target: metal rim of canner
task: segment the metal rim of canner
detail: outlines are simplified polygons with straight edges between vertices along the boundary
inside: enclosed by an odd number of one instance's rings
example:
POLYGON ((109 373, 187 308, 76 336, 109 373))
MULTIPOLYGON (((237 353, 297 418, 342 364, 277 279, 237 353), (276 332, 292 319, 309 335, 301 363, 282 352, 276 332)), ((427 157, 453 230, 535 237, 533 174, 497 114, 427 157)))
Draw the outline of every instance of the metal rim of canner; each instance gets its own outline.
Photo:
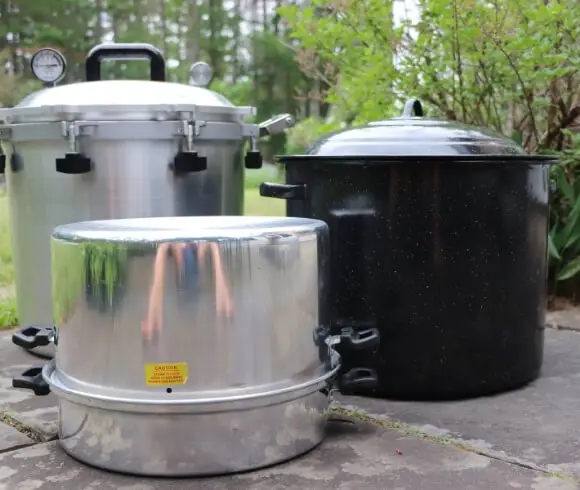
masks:
POLYGON ((332 380, 336 377, 341 366, 340 356, 335 350, 333 354, 334 360, 332 369, 317 378, 297 384, 266 392, 256 392, 227 396, 207 398, 178 398, 172 399, 169 393, 165 399, 142 399, 111 397, 106 395, 83 393, 82 391, 65 386, 58 378, 56 371, 56 360, 52 360, 43 367, 42 375, 56 396, 78 404, 93 408, 134 413, 211 413, 236 410, 244 410, 286 403, 307 396, 325 387, 332 386, 332 380))

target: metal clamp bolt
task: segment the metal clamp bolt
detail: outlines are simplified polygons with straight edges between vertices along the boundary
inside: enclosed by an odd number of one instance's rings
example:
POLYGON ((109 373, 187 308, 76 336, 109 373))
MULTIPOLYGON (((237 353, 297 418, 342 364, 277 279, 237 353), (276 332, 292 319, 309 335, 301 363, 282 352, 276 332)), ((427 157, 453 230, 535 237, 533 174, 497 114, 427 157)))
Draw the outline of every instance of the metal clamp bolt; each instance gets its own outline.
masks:
POLYGON ((62 131, 63 137, 67 139, 69 146, 69 153, 78 153, 77 137, 79 133, 79 129, 75 122, 61 122, 62 127, 62 131))

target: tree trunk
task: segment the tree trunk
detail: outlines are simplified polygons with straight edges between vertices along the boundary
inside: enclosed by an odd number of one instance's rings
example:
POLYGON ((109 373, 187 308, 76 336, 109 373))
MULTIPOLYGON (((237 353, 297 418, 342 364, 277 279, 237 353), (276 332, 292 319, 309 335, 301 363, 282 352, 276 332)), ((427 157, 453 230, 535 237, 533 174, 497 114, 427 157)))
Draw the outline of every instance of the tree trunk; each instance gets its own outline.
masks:
POLYGON ((184 28, 186 39, 186 59, 190 64, 194 63, 200 59, 199 14, 197 0, 188 0, 187 7, 187 17, 184 28))

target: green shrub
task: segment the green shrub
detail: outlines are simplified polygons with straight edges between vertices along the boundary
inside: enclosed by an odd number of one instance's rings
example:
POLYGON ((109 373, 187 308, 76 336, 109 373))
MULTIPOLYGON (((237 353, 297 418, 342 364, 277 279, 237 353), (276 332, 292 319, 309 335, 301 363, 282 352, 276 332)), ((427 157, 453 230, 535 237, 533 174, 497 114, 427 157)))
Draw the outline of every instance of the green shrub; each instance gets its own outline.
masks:
POLYGON ((548 242, 550 290, 554 295, 564 292, 568 295, 577 297, 578 283, 580 271, 580 135, 567 134, 572 140, 572 149, 560 153, 561 162, 551 168, 551 180, 552 190, 550 202, 550 226, 548 242))
POLYGON ((9 297, 4 299, 0 300, 0 328, 8 328, 14 326, 18 324, 18 318, 17 314, 15 298, 9 297))
POLYGON ((260 169, 252 170, 246 170, 245 175, 245 189, 257 189, 262 182, 282 182, 284 179, 284 172, 282 166, 267 164, 260 169))
POLYGON ((302 154, 315 142, 323 136, 340 129, 341 123, 337 121, 328 122, 320 118, 311 117, 300 122, 288 131, 288 137, 285 154, 302 154))

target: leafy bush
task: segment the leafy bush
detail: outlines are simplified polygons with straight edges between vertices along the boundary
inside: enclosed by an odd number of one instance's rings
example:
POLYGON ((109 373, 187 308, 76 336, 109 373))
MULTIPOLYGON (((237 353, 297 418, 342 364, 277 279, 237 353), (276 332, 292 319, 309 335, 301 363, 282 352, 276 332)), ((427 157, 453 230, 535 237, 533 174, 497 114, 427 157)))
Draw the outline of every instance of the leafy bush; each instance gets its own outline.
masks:
POLYGON ((302 154, 317 140, 324 135, 339 129, 342 125, 338 122, 330 121, 326 121, 320 118, 311 117, 303 120, 297 124, 293 128, 288 131, 288 138, 286 148, 286 154, 302 154))
POLYGON ((282 182, 284 179, 284 171, 282 167, 278 165, 264 165, 261 169, 251 170, 246 170, 245 175, 245 189, 255 189, 259 188, 260 184, 264 182, 282 182))
POLYGON ((549 273, 552 292, 555 294, 563 290, 559 287, 559 282, 569 282, 568 286, 563 289, 566 293, 576 296, 577 285, 580 272, 580 135, 569 135, 572 139, 572 149, 561 152, 561 160, 559 164, 552 167, 551 173, 552 193, 551 197, 550 228, 548 240, 549 248, 549 273))
POLYGON ((14 326, 18 324, 18 319, 16 311, 16 305, 15 298, 10 297, 0 300, 0 328, 5 328, 14 326))
POLYGON ((580 163, 580 140, 569 130, 580 125, 580 60, 577 47, 580 31, 578 0, 563 0, 556 2, 531 2, 527 0, 497 0, 493 2, 475 2, 471 0, 419 0, 420 19, 406 18, 393 22, 393 0, 340 1, 312 0, 306 5, 288 5, 278 10, 292 29, 292 36, 300 47, 298 58, 303 69, 311 76, 330 87, 326 101, 353 115, 357 123, 390 117, 397 106, 407 97, 418 97, 428 106, 429 114, 482 127, 489 127, 518 142, 530 154, 554 154, 562 157, 562 163, 554 167, 551 174, 555 187, 551 197, 551 214, 549 260, 550 285, 553 293, 566 290, 567 295, 574 295, 574 288, 580 292, 580 195, 578 170, 580 163))

